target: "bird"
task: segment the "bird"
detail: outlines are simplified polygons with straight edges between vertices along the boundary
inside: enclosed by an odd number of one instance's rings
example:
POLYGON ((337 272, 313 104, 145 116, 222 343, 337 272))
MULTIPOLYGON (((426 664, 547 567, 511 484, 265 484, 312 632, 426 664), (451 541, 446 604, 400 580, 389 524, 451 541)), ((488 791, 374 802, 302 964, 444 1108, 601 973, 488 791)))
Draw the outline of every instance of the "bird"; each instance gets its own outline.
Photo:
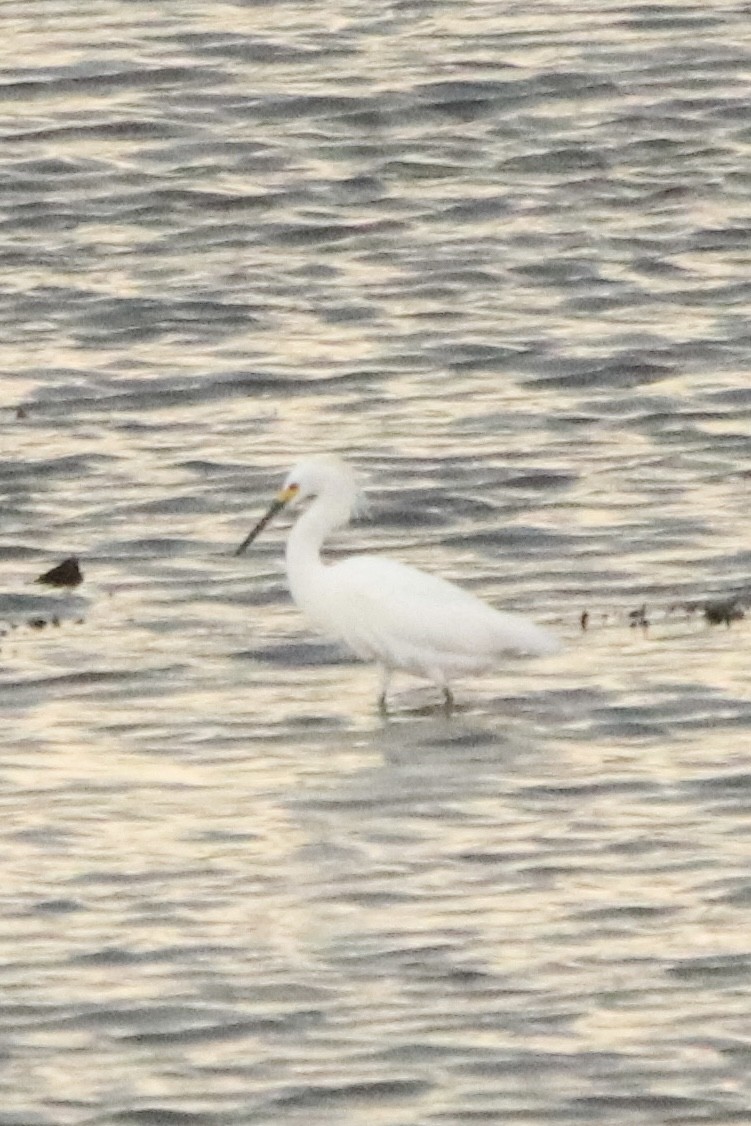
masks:
POLYGON ((441 690, 447 713, 454 707, 452 684, 457 676, 491 671, 504 654, 544 656, 557 653, 562 646, 554 634, 520 614, 497 610, 472 593, 440 577, 389 558, 363 553, 328 564, 322 561, 320 551, 329 534, 347 524, 358 507, 360 492, 357 476, 349 464, 334 454, 312 455, 292 467, 274 501, 234 552, 240 556, 281 509, 311 500, 290 531, 286 547, 286 567, 291 597, 311 625, 320 633, 350 649, 358 658, 379 664, 381 672, 378 705, 382 713, 387 711, 387 693, 393 673, 404 672, 433 683, 441 690))

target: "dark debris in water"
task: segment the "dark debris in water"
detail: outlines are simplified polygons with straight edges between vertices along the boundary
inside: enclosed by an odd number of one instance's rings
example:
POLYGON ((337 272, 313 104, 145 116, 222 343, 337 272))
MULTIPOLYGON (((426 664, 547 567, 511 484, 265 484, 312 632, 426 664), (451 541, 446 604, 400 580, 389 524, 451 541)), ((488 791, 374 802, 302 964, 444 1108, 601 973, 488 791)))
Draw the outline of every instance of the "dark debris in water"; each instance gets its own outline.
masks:
POLYGON ((669 614, 679 610, 691 616, 700 610, 708 623, 714 625, 725 624, 728 628, 733 621, 739 621, 745 618, 745 609, 751 601, 748 596, 734 595, 724 598, 683 602, 675 604, 669 608, 669 614))
POLYGON ((739 599, 734 598, 719 600, 714 600, 706 602, 703 607, 704 618, 711 624, 725 624, 729 627, 732 621, 737 621, 745 618, 745 611, 739 599))
MULTIPOLYGON (((728 628, 734 622, 743 620, 746 615, 746 610, 751 604, 751 594, 737 594, 723 598, 703 599, 675 602, 668 606, 666 611, 658 614, 659 618, 671 618, 679 614, 690 617, 700 612, 708 624, 713 625, 725 624, 728 628)), ((640 606, 627 612, 626 619, 630 628, 640 627, 646 631, 650 625, 646 602, 640 606)), ((580 613, 579 622, 581 630, 587 632, 593 616, 589 609, 585 609, 580 613)), ((619 614, 612 615, 607 613, 601 615, 602 624, 607 624, 614 618, 619 619, 619 614)))
POLYGON ((646 630, 650 623, 647 617, 646 604, 642 604, 642 606, 629 612, 629 623, 631 628, 641 627, 646 630))
POLYGON ((62 562, 39 576, 34 582, 61 588, 72 588, 78 586, 84 580, 77 557, 73 556, 66 559, 62 562))
MULTIPOLYGON (((63 620, 57 615, 44 616, 34 615, 16 622, 0 622, 0 638, 8 636, 11 632, 23 627, 36 631, 40 631, 49 627, 60 628, 63 620)), ((68 624, 82 625, 86 620, 82 617, 67 620, 68 624)))

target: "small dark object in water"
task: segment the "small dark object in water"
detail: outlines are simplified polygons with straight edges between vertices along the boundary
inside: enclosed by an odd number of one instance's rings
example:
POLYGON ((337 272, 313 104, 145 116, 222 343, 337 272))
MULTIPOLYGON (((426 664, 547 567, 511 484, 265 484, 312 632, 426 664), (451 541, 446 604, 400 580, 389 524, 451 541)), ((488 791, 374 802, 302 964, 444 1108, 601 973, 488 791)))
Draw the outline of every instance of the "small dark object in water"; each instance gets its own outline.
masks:
POLYGON ((667 612, 668 616, 672 615, 679 612, 683 613, 690 617, 692 615, 699 609, 700 604, 695 601, 683 601, 679 602, 673 603, 668 607, 667 612))
POLYGON ((589 620, 589 612, 585 609, 581 614, 580 618, 580 622, 581 628, 584 632, 587 629, 589 620))
POLYGON ((649 622, 646 616, 646 604, 644 604, 639 608, 629 612, 630 627, 633 628, 640 626, 645 629, 649 627, 649 622))
POLYGON ((32 618, 28 620, 28 624, 30 628, 38 630, 45 628, 48 624, 47 619, 43 618, 32 618))
POLYGON ((70 557, 37 578, 35 582, 57 587, 76 587, 83 581, 83 575, 80 569, 78 559, 74 557, 70 557))
POLYGON ((711 624, 720 624, 725 623, 728 628, 732 622, 743 619, 746 614, 736 598, 714 600, 704 603, 703 610, 706 621, 711 624))
POLYGON ((18 406, 16 410, 15 415, 16 419, 20 420, 24 420, 28 417, 26 409, 22 406, 18 406))

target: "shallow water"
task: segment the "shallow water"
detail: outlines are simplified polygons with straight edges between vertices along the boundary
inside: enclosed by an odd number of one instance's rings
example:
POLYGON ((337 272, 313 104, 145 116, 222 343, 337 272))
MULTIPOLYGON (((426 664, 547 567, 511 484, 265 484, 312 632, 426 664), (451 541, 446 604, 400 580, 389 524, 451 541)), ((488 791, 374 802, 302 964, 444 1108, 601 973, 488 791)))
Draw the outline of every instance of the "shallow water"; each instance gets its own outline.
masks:
POLYGON ((447 1126, 469 1123, 724 1123, 749 1121, 751 708, 747 621, 714 628, 673 605, 749 592, 749 221, 748 6, 734 3, 390 3, 379 5, 95 3, 80 11, 58 0, 3 5, 0 191, 0 495, 0 698, 3 704, 0 1126, 237 1126, 248 1123, 447 1126), (241 560, 231 554, 298 456, 331 448, 351 458, 370 482, 370 512, 338 538, 333 551, 380 550, 464 583, 492 602, 529 613, 566 639, 564 655, 457 685, 458 712, 446 719, 428 689, 400 682, 390 718, 376 714, 376 676, 307 632, 285 593, 282 520, 241 560), (29 584, 69 554, 78 554, 86 580, 70 595, 29 584), (629 628, 628 613, 646 603, 649 629, 629 628))

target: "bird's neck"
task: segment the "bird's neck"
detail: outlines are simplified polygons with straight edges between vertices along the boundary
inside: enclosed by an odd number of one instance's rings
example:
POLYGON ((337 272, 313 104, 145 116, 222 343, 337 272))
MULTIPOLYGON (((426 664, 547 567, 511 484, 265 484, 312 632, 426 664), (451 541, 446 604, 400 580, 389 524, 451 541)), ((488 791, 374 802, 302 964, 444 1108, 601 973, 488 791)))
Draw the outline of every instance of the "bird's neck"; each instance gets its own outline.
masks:
POLYGON ((322 503, 322 498, 317 498, 297 520, 288 537, 286 551, 286 561, 291 593, 295 601, 303 608, 308 595, 323 578, 324 566, 320 556, 322 545, 330 533, 348 521, 352 503, 346 498, 327 498, 326 503, 322 503))

